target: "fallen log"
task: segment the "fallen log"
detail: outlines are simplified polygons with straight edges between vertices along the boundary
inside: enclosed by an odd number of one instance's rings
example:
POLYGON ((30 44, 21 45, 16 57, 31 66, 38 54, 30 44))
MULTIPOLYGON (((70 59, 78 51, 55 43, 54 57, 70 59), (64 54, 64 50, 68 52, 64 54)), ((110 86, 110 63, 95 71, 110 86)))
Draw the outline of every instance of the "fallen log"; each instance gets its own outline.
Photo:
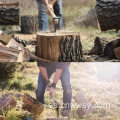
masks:
POLYGON ((120 28, 120 1, 118 0, 96 0, 96 8, 98 20, 100 24, 101 30, 104 31, 110 30, 113 29, 119 30, 120 28))
POLYGON ((91 112, 93 111, 93 107, 95 103, 96 102, 92 99, 94 98, 87 99, 83 93, 82 92, 81 90, 80 92, 76 94, 77 95, 73 97, 76 102, 77 102, 80 107, 78 108, 77 113, 81 119, 84 115, 87 115, 91 112))
POLYGON ((22 109, 27 110, 29 112, 34 114, 35 115, 39 115, 43 112, 44 108, 44 105, 39 103, 36 99, 25 93, 23 98, 23 102, 22 109))
POLYGON ((106 46, 108 43, 107 39, 105 38, 96 37, 94 42, 94 46, 88 53, 88 55, 93 54, 100 55, 104 55, 104 50, 106 46))
POLYGON ((0 100, 0 111, 7 111, 8 109, 12 109, 16 106, 17 102, 15 100, 11 95, 7 94, 5 94, 0 100))
POLYGON ((0 25, 19 25, 19 7, 18 3, 14 3, 10 4, 0 4, 0 25))
POLYGON ((38 29, 38 17, 36 16, 22 16, 21 19, 21 33, 28 34, 37 33, 38 29))
POLYGON ((55 32, 42 32, 37 34, 37 52, 36 52, 38 57, 48 60, 50 60, 54 62, 78 62, 82 61, 83 54, 82 53, 82 47, 80 39, 80 34, 78 33, 68 32, 57 31, 57 32, 53 33, 55 32))

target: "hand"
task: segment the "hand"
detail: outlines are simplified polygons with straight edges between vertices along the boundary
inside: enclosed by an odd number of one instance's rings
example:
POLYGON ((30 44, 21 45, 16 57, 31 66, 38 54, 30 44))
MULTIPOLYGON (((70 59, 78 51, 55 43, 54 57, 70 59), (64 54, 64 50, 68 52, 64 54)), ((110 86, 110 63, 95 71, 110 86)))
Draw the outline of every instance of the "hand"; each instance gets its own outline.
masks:
POLYGON ((50 97, 51 96, 55 94, 55 88, 53 87, 52 86, 49 90, 50 97))
POLYGON ((53 5, 52 4, 48 4, 47 7, 47 11, 46 12, 50 17, 50 10, 54 11, 53 10, 53 5))

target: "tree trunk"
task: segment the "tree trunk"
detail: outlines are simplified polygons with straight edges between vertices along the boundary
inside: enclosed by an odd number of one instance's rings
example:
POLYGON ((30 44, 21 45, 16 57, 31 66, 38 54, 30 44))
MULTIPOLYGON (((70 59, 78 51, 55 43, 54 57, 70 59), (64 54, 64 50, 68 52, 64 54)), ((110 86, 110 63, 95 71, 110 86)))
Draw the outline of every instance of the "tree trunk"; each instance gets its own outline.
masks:
POLYGON ((104 56, 105 56, 112 59, 116 59, 116 56, 114 51, 116 47, 117 48, 120 47, 120 39, 119 39, 112 41, 107 44, 104 51, 104 56))
POLYGON ((118 0, 96 0, 96 9, 98 18, 100 25, 102 31, 105 31, 113 29, 119 30, 120 28, 120 1, 118 0))
POLYGON ((25 34, 29 34, 36 33, 38 30, 38 20, 37 16, 22 16, 21 19, 21 32, 25 34))
POLYGON ((19 25, 19 7, 18 3, 14 3, 10 4, 0 4, 0 25, 19 25))
POLYGON ((14 98, 10 95, 9 94, 5 94, 0 100, 0 111, 4 110, 5 112, 6 110, 11 108, 11 109, 15 107, 17 103, 14 98))
POLYGON ((54 33, 47 32, 49 33, 44 32, 44 33, 42 32, 38 34, 37 35, 37 52, 36 52, 38 57, 48 60, 50 60, 56 62, 73 62, 73 61, 75 62, 82 61, 83 54, 82 53, 82 47, 80 39, 80 37, 79 33, 65 32, 59 32, 61 31, 54 33))
POLYGON ((44 106, 41 104, 35 99, 29 95, 28 94, 24 94, 23 101, 22 109, 26 110, 36 115, 40 115, 43 111, 44 110, 44 106))

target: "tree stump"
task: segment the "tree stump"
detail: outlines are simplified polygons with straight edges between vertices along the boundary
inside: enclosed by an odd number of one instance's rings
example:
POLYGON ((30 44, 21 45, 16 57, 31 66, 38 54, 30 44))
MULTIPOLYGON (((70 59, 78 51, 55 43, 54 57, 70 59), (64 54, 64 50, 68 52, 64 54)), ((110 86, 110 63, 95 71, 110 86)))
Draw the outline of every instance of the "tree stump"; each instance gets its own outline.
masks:
POLYGON ((38 57, 48 60, 50 60, 54 62, 78 62, 82 61, 83 54, 82 53, 82 45, 80 39, 80 34, 78 33, 68 32, 64 32, 60 31, 55 33, 47 32, 42 32, 37 34, 37 50, 36 52, 38 57))
POLYGON ((4 111, 2 110, 6 111, 7 109, 11 109, 15 107, 17 103, 14 98, 10 95, 9 94, 5 94, 0 100, 0 111, 4 111))
POLYGON ((38 17, 36 16, 22 16, 21 19, 21 32, 25 34, 32 34, 37 32, 38 30, 38 17))
POLYGON ((102 31, 105 31, 113 29, 119 30, 120 28, 120 1, 118 0, 96 0, 96 7, 97 15, 100 25, 102 31))
POLYGON ((43 104, 40 104, 36 99, 25 93, 23 98, 23 102, 22 109, 26 110, 34 114, 35 115, 39 115, 43 112, 44 108, 43 104))
POLYGON ((14 3, 10 4, 0 4, 0 25, 19 25, 19 4, 17 3, 14 3))

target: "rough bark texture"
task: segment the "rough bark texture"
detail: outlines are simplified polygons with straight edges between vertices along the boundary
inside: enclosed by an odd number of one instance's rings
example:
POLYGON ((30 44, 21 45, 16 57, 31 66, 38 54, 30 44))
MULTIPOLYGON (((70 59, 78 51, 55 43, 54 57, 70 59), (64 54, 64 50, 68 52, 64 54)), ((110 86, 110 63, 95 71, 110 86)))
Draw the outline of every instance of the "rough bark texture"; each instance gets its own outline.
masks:
POLYGON ((18 3, 15 3, 11 4, 0 4, 0 25, 19 25, 19 7, 18 3))
POLYGON ((97 14, 101 29, 103 31, 114 29, 118 30, 119 28, 120 30, 120 1, 118 0, 96 0, 96 8, 97 14))
POLYGON ((38 20, 37 16, 22 16, 21 19, 21 32, 25 34, 29 34, 36 33, 38 30, 38 20))
POLYGON ((23 101, 22 109, 26 110, 36 115, 40 115, 43 111, 44 110, 44 106, 41 104, 35 99, 29 95, 28 94, 24 94, 23 101))
POLYGON ((115 54, 114 49, 120 47, 120 39, 118 39, 113 41, 112 41, 107 44, 104 51, 104 56, 105 56, 112 59, 116 59, 116 55, 115 54))
POLYGON ((108 45, 108 42, 106 38, 104 38, 96 37, 94 43, 94 47, 88 52, 89 56, 90 54, 103 55, 104 55, 104 50, 106 46, 107 43, 108 45))
POLYGON ((5 94, 0 100, 0 111, 4 110, 5 112, 7 109, 11 109, 15 107, 17 103, 14 98, 10 95, 9 94, 5 94))
POLYGON ((49 60, 56 62, 60 61, 61 62, 73 62, 82 61, 83 54, 82 53, 82 47, 80 39, 80 37, 79 33, 65 32, 59 32, 61 31, 54 33, 39 33, 37 36, 37 56, 38 56, 44 59, 49 60))

